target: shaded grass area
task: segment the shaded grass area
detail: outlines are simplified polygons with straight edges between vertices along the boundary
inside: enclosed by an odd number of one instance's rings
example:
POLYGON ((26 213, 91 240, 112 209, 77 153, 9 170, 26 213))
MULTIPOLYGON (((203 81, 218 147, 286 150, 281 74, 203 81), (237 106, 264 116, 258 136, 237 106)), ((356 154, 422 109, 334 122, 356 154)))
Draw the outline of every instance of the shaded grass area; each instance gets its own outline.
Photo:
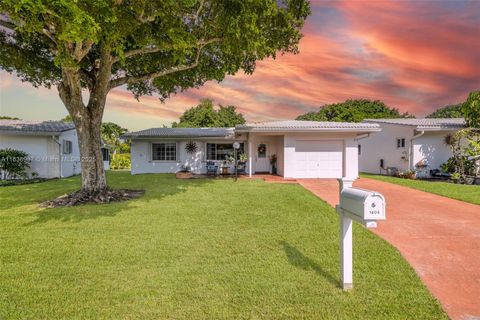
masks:
POLYGON ((362 173, 361 172, 360 177, 369 178, 400 185, 436 194, 450 198, 456 199, 458 200, 480 205, 480 185, 470 185, 456 184, 445 182, 418 180, 413 180, 381 175, 362 173))
POLYGON ((354 228, 355 290, 345 293, 339 288, 338 217, 332 208, 298 185, 272 184, 244 179, 238 181, 205 179, 176 180, 173 175, 145 175, 131 176, 125 172, 109 172, 108 177, 109 185, 119 188, 146 189, 146 196, 132 201, 109 204, 49 209, 39 209, 38 203, 75 190, 79 184, 79 177, 31 185, 0 188, 0 319, 39 318, 60 319, 111 318, 150 319, 447 319, 438 303, 428 292, 412 269, 392 246, 357 224, 354 228))

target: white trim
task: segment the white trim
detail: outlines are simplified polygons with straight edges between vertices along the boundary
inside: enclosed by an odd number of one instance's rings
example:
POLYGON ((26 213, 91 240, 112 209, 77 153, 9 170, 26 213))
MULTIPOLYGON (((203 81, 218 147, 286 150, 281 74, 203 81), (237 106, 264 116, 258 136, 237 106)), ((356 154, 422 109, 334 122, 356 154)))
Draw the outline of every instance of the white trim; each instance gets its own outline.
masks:
POLYGON ((179 143, 176 141, 166 141, 156 142, 152 141, 151 143, 150 141, 149 156, 149 161, 147 162, 156 163, 177 163, 181 162, 179 159, 179 143), (174 160, 153 160, 153 144, 166 144, 169 143, 174 143, 176 148, 175 153, 176 159, 174 160))

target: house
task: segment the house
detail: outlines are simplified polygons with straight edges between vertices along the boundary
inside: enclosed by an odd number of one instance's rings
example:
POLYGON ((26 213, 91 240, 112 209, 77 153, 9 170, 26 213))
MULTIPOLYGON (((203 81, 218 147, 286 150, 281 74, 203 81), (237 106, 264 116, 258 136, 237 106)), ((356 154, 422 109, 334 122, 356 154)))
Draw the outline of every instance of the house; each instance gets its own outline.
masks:
POLYGON ((444 139, 447 134, 455 132, 464 127, 464 118, 444 119, 425 119, 406 118, 402 119, 367 119, 362 123, 377 124, 381 127, 381 132, 373 133, 358 142, 360 170, 362 172, 381 174, 388 174, 398 171, 405 171, 409 170, 416 171, 418 177, 428 177, 430 174, 430 170, 439 169, 452 155, 449 147, 445 144, 444 139))
POLYGON ((206 173, 206 162, 214 162, 219 166, 229 167, 231 173, 233 165, 226 160, 234 154, 233 143, 237 141, 240 145, 239 154, 243 153, 248 157, 246 172, 250 175, 257 173, 271 173, 270 156, 277 155, 277 174, 286 178, 336 178, 345 177, 356 178, 358 174, 358 153, 356 140, 359 136, 380 131, 379 124, 302 121, 270 121, 240 125, 234 128, 155 128, 129 133, 122 136, 131 140, 131 174, 152 173, 176 173, 186 165, 195 173, 202 174, 206 173))
MULTIPOLYGON (((76 130, 74 124, 70 122, 54 121, 37 121, 15 120, 0 120, 0 149, 4 149, 8 148, 12 149, 21 150, 29 154, 30 167, 27 173, 31 174, 36 173, 38 177, 47 178, 54 178, 67 177, 81 173, 80 156, 76 130)), ((102 147, 102 154, 104 158, 104 167, 108 169, 108 149, 102 147)))

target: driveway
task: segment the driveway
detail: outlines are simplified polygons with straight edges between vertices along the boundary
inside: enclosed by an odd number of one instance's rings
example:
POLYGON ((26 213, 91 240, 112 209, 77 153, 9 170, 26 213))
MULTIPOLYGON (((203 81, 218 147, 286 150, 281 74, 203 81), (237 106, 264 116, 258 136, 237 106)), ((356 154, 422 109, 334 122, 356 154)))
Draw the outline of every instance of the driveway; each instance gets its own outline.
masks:
MULTIPOLYGON (((379 222, 377 228, 371 230, 396 247, 413 267, 434 296, 438 298, 447 314, 453 319, 480 319, 480 206, 467 203, 393 184, 365 178, 355 181, 354 186, 377 191, 385 196, 387 204, 387 221, 379 222)), ((338 181, 329 179, 301 179, 297 181, 307 189, 333 206, 338 203, 338 181)))

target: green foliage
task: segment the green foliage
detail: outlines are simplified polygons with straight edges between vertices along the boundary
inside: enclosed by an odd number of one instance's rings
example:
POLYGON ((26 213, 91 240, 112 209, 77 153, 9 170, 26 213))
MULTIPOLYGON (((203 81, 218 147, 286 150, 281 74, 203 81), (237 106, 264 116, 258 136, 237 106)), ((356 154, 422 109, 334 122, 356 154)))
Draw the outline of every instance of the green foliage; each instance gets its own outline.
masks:
POLYGON ((172 127, 224 127, 234 127, 239 124, 244 124, 245 120, 242 114, 236 112, 236 107, 232 106, 227 106, 225 107, 220 105, 218 110, 214 109, 213 101, 209 99, 202 99, 200 104, 185 111, 181 117, 179 122, 172 123, 172 127))
POLYGON ((388 107, 381 101, 377 100, 373 101, 364 99, 354 100, 350 99, 340 103, 331 104, 322 106, 318 112, 311 112, 298 116, 296 120, 321 121, 350 122, 360 122, 366 119, 391 118, 397 118, 414 117, 407 113, 401 114, 398 109, 388 107))
POLYGON ((474 171, 475 165, 474 161, 470 160, 468 160, 468 156, 462 155, 460 160, 458 160, 458 158, 454 156, 450 157, 446 162, 441 165, 441 169, 443 172, 452 173, 458 173, 459 169, 459 167, 458 163, 462 161, 464 168, 466 172, 472 172, 473 169, 474 171))
POLYGON ((29 166, 29 157, 27 153, 23 151, 7 148, 5 149, 0 149, 0 170, 3 174, 5 179, 11 179, 26 178, 27 175, 26 171, 29 166))
POLYGON ((426 118, 463 118, 464 116, 462 109, 462 103, 458 103, 460 104, 451 105, 440 108, 435 111, 427 116, 426 118))
POLYGON ((66 122, 73 122, 73 119, 71 115, 68 115, 63 118, 59 120, 61 121, 66 122))
POLYGON ((140 0, 122 1, 100 0, 61 1, 49 0, 1 0, 0 4, 1 24, 4 28, 0 28, 0 67, 37 86, 41 85, 49 87, 61 81, 62 70, 72 69, 80 70, 83 87, 93 87, 97 84, 88 84, 94 78, 104 54, 109 55, 112 62, 111 73, 112 87, 124 85, 137 96, 158 92, 163 100, 172 93, 199 86, 209 80, 221 81, 226 74, 233 74, 242 68, 247 74, 254 71, 256 61, 275 56, 279 53, 298 52, 298 43, 301 37, 300 31, 310 11, 307 0, 217 1, 206 0, 166 1, 150 1, 140 0))
POLYGON ((104 122, 101 126, 101 135, 103 140, 105 144, 111 147, 115 150, 119 148, 119 147, 121 143, 120 138, 120 136, 129 131, 127 129, 122 127, 115 123, 111 122, 104 122))
POLYGON ((0 116, 0 120, 20 120, 20 119, 16 117, 4 116, 0 116))
POLYGON ((480 128, 480 91, 472 91, 469 95, 466 101, 462 106, 462 110, 465 116, 466 126, 470 128, 480 128))
POLYGON ((110 169, 114 170, 123 169, 130 169, 131 167, 131 157, 130 153, 116 153, 111 155, 110 160, 110 169))

